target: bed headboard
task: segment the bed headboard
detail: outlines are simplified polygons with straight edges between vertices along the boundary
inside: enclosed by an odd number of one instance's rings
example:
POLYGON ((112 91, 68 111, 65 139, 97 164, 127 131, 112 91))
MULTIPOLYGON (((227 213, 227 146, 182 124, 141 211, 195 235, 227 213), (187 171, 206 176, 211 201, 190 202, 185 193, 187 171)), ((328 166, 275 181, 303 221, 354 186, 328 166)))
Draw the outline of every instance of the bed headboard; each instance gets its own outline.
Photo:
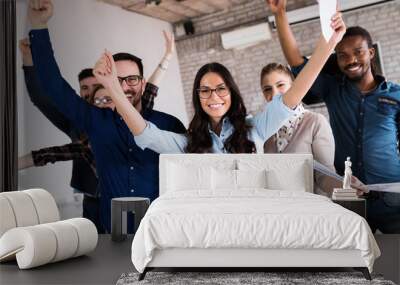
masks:
POLYGON ((249 173, 265 170, 268 175, 268 180, 274 185, 269 189, 282 190, 299 190, 313 193, 313 156, 310 154, 161 154, 159 165, 159 193, 161 195, 169 191, 171 183, 181 178, 185 174, 185 169, 202 169, 207 172, 207 169, 221 169, 242 170, 249 171, 249 173))

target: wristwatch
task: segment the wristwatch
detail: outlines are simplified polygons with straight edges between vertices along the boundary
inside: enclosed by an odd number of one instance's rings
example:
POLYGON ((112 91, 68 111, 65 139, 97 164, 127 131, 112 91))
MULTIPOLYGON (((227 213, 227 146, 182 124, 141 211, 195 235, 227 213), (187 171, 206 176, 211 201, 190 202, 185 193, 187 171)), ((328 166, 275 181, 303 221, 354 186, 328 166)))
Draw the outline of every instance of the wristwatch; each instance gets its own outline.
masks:
POLYGON ((162 61, 159 65, 159 68, 163 70, 167 70, 168 66, 168 65, 163 62, 162 61))

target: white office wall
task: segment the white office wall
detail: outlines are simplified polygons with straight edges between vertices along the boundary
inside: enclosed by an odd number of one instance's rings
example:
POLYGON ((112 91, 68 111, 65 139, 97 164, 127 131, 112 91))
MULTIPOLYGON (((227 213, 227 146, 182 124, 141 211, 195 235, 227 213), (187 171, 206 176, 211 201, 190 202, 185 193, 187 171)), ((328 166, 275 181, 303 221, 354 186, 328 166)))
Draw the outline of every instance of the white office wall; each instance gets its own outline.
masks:
MULTIPOLYGON (((78 84, 77 75, 81 69, 92 66, 105 48, 113 53, 122 51, 134 54, 142 58, 144 64, 145 74, 147 78, 156 67, 164 52, 164 41, 162 30, 171 31, 172 27, 169 23, 126 11, 118 7, 113 6, 94 0, 54 0, 54 15, 48 24, 56 58, 62 73, 68 82, 78 91, 78 84)), ((54 127, 33 105, 29 100, 24 83, 20 53, 17 52, 17 77, 19 140, 19 155, 25 154, 31 150, 49 146, 64 144, 70 142, 67 136, 54 127)), ((79 209, 75 202, 69 185, 71 173, 72 162, 61 162, 54 165, 29 169, 19 172, 19 184, 21 189, 36 187, 41 187, 50 191, 56 199, 63 217, 70 217, 79 215, 79 209)), ((175 115, 186 125, 188 121, 185 106, 178 62, 175 54, 170 64, 169 69, 160 85, 159 95, 156 100, 155 109, 175 115)), ((17 0, 17 40, 28 35, 29 25, 26 18, 27 0, 17 0)))

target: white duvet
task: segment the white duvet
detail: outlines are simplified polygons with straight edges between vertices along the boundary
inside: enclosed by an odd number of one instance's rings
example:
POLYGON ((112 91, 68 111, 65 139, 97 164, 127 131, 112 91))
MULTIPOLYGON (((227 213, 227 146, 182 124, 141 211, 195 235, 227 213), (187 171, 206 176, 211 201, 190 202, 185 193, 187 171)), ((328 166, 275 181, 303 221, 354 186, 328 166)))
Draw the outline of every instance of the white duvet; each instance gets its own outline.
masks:
POLYGON ((367 222, 360 216, 334 203, 325 197, 304 192, 280 191, 272 191, 260 189, 250 189, 230 192, 209 193, 190 191, 167 193, 155 200, 151 205, 142 221, 134 238, 132 246, 132 261, 136 269, 141 273, 152 258, 155 249, 175 248, 248 248, 299 249, 359 249, 367 267, 372 271, 374 260, 380 255, 380 251, 369 227, 367 222))

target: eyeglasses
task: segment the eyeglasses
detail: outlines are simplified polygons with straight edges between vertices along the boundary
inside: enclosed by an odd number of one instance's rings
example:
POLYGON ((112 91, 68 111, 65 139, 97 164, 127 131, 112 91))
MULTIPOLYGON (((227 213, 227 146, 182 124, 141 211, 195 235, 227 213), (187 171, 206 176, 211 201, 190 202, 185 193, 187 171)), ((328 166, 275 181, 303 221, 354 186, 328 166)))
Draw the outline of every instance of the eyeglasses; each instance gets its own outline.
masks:
POLYGON ((122 85, 123 82, 125 81, 128 86, 134 86, 138 85, 140 81, 141 81, 143 77, 139 75, 129 75, 131 76, 122 77, 118 77, 119 83, 122 85))
POLYGON ((203 99, 209 99, 214 91, 219 97, 224 97, 228 95, 229 95, 229 91, 227 87, 225 86, 220 86, 214 89, 206 87, 201 88, 197 89, 197 92, 200 98, 203 99))
POLYGON ((97 98, 94 99, 94 104, 97 106, 101 105, 105 105, 109 104, 113 102, 111 98, 107 96, 103 97, 97 98))

